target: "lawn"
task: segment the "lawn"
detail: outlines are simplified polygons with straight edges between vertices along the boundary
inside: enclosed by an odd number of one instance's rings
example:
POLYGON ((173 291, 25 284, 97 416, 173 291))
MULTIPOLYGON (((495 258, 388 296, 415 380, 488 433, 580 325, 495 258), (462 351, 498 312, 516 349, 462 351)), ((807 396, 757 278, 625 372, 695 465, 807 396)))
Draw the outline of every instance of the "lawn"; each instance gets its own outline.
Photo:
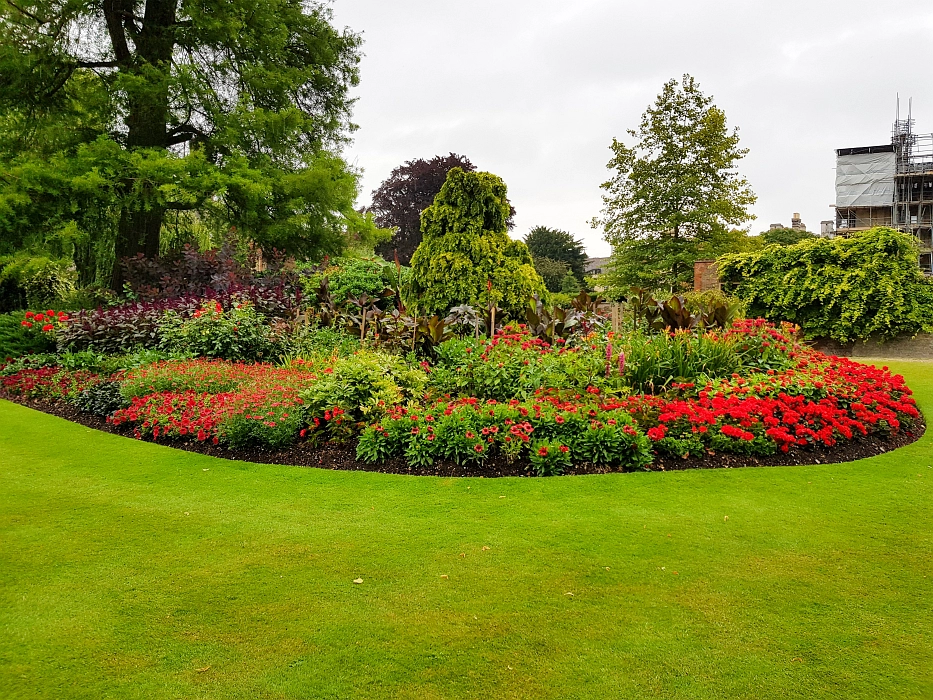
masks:
MULTIPOLYGON (((0 686, 3 698, 894 698, 933 697, 933 435, 892 454, 850 464, 533 479, 442 479, 342 472, 228 462, 101 433, 0 401, 0 686)), ((891 363, 913 386, 921 409, 933 416, 933 364, 891 363)))

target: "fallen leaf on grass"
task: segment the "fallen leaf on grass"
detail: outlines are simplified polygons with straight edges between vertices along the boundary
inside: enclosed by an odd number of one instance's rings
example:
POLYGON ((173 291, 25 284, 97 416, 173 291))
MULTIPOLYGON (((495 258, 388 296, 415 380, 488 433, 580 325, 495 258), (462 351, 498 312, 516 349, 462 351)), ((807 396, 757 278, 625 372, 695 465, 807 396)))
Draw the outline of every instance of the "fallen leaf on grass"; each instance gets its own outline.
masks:
POLYGON ((449 576, 445 574, 446 575, 440 575, 440 578, 447 579, 449 579, 449 576))
POLYGON ((572 597, 575 595, 571 592, 567 592, 563 595, 572 597))
POLYGON ((353 582, 355 584, 359 584, 363 583, 363 579, 361 578, 356 578, 358 579, 354 579, 353 582))
POLYGON ((483 546, 482 549, 482 551, 486 551, 492 549, 488 546, 483 546))
POLYGON ((465 557, 466 555, 466 554, 462 552, 458 555, 461 557, 465 557))
POLYGON ((208 671, 211 667, 212 666, 208 666, 201 668, 195 670, 199 673, 202 673, 208 671))
POLYGON ((729 520, 729 516, 727 515, 725 516, 724 517, 724 521, 728 521, 729 520))

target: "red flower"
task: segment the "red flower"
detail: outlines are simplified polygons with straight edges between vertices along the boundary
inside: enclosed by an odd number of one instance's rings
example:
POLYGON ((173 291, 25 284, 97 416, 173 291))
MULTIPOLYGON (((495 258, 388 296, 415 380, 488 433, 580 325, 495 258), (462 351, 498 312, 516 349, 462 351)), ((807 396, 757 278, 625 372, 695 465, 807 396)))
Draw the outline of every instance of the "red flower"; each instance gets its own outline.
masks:
POLYGON ((548 454, 548 450, 547 446, 542 446, 538 449, 537 454, 542 457, 546 457, 548 454))
POLYGON ((26 320, 25 320, 21 322, 21 325, 28 328, 32 327, 33 324, 30 322, 26 320))
POLYGON ((42 327, 42 331, 46 332, 50 331, 54 329, 54 326, 51 324, 47 324, 42 327))
POLYGON ((561 445, 559 448, 560 452, 565 453, 569 452, 569 447, 565 445, 561 445))
POLYGON ((481 443, 477 443, 474 447, 475 452, 480 453, 484 452, 484 445, 481 443))

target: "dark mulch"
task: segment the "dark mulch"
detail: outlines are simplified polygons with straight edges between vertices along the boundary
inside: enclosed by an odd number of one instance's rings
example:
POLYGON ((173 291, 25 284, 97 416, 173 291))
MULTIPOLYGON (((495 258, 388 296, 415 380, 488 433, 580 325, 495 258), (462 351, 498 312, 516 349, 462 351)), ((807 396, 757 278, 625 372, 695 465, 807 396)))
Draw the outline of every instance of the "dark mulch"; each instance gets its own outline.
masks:
MULTIPOLYGON (((358 461, 355 456, 355 444, 314 446, 306 442, 282 449, 263 448, 258 446, 234 449, 208 443, 173 439, 158 441, 162 445, 219 458, 258 463, 289 465, 340 470, 451 477, 494 477, 535 475, 527 461, 508 462, 503 458, 491 458, 484 463, 463 466, 448 462, 439 462, 429 468, 412 468, 404 459, 393 459, 381 464, 370 464, 358 461)), ((782 466, 842 463, 879 455, 910 444, 922 437, 927 427, 922 417, 910 428, 889 439, 875 436, 839 443, 833 448, 818 446, 765 457, 712 453, 682 459, 670 456, 656 456, 650 470, 662 471, 707 468, 728 468, 758 466, 782 466)), ((95 429, 132 438, 134 428, 130 425, 114 426, 99 417, 80 412, 65 402, 26 399, 0 392, 1 398, 95 429)), ((566 472, 572 475, 612 473, 620 469, 583 463, 566 472)))

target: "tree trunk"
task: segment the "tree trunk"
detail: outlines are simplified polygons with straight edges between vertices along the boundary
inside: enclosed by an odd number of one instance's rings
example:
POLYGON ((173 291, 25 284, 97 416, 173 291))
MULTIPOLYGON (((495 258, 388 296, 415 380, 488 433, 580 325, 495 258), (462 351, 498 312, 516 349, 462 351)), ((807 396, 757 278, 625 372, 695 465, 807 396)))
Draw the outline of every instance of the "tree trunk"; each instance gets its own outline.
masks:
MULTIPOLYGON (((150 148, 163 149, 167 147, 167 125, 169 113, 168 85, 170 77, 176 19, 177 0, 147 0, 141 29, 135 39, 135 51, 123 58, 120 70, 130 73, 140 82, 128 97, 126 149, 133 150, 150 148)), ((119 292, 124 282, 121 260, 142 253, 147 256, 157 257, 159 253, 160 235, 165 212, 152 183, 141 183, 141 191, 130 192, 133 182, 126 182, 124 195, 125 200, 121 213, 115 248, 115 258, 111 287, 119 292)), ((119 61, 121 38, 122 26, 109 26, 116 55, 119 61)), ((121 40, 125 47, 125 34, 121 40)))

